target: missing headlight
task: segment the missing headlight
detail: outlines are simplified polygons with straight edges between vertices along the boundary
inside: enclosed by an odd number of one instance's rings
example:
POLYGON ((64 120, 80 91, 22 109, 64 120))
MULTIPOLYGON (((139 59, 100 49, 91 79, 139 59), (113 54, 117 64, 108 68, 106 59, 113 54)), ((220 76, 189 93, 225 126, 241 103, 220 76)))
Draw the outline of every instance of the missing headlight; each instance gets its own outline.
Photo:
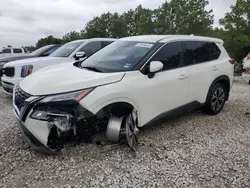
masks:
POLYGON ((73 117, 71 115, 67 114, 55 114, 49 113, 47 114, 48 120, 48 122, 49 126, 54 125, 63 132, 68 131, 71 129, 72 129, 72 121, 73 117))

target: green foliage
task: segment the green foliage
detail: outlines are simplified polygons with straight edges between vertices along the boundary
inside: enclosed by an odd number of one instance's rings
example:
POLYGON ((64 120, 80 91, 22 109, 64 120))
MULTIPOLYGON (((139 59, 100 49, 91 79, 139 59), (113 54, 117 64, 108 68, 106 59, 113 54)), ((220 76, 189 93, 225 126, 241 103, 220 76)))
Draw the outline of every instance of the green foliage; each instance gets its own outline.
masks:
POLYGON ((63 37, 60 43, 57 44, 64 43, 69 42, 69 41, 81 39, 81 34, 79 32, 73 31, 69 33, 68 33, 65 35, 63 37))
POLYGON ((231 12, 227 13, 226 14, 224 18, 220 20, 220 24, 226 29, 221 32, 221 38, 225 40, 225 45, 230 55, 238 61, 241 61, 243 57, 245 57, 249 51, 250 41, 250 0, 237 0, 236 4, 232 6, 231 7, 231 12))
POLYGON ((119 38, 127 36, 153 34, 191 34, 215 37, 223 39, 225 43, 225 46, 231 57, 239 61, 248 53, 250 42, 250 0, 237 0, 236 4, 231 7, 231 12, 227 13, 224 18, 220 20, 221 28, 213 28, 213 20, 214 18, 212 10, 207 10, 208 0, 167 0, 160 6, 154 10, 144 8, 140 5, 133 10, 129 10, 121 14, 108 12, 94 18, 87 23, 84 29, 79 32, 73 31, 64 35, 61 39, 50 36, 41 39, 36 43, 36 48, 49 44, 62 44, 74 40, 86 38, 104 37, 119 38))
POLYGON ((48 37, 43 38, 37 41, 39 42, 36 43, 36 47, 37 49, 43 46, 51 44, 59 44, 63 43, 63 40, 58 38, 56 38, 52 36, 48 36, 48 37))
POLYGON ((213 19, 212 10, 208 11, 205 9, 209 2, 205 0, 173 0, 169 2, 167 0, 159 9, 155 10, 156 18, 156 28, 158 34, 170 34, 168 33, 177 34, 186 34, 207 35, 212 29, 213 19))
POLYGON ((24 48, 26 52, 31 52, 36 50, 36 47, 34 46, 25 46, 22 48, 24 48))

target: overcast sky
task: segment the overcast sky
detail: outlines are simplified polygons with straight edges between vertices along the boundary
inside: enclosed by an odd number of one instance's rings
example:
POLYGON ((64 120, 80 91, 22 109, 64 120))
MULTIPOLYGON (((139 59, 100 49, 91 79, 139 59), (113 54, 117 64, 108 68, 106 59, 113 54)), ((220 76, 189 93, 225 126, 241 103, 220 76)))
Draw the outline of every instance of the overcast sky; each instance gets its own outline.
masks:
MULTIPOLYGON (((166 0, 0 0, 0 48, 9 44, 16 47, 30 45, 34 45, 38 39, 51 35, 58 37, 62 36, 68 32, 73 31, 79 31, 84 28, 85 24, 94 17, 106 12, 117 12, 121 13, 140 4, 144 7, 154 9, 161 5, 166 0)), ((219 19, 224 16, 225 12, 230 11, 230 6, 235 3, 236 0, 209 0, 210 4, 208 8, 213 9, 215 17, 215 24, 218 24, 219 19)))

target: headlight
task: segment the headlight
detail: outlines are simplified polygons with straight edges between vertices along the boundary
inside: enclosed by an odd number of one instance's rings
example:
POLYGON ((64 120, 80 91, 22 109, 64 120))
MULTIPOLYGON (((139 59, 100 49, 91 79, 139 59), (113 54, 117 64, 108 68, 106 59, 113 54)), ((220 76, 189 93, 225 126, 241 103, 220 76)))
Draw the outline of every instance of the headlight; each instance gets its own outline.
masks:
POLYGON ((0 64, 0 66, 2 66, 6 64, 8 62, 6 61, 1 61, 0 64))
POLYGON ((93 88, 89 89, 87 89, 79 91, 63 94, 55 95, 53 95, 46 97, 40 101, 41 103, 54 102, 65 101, 72 100, 79 101, 83 98, 93 90, 93 88))
POLYGON ((93 87, 92 89, 88 89, 75 92, 74 92, 63 94, 48 96, 44 98, 40 101, 38 103, 31 115, 31 118, 39 120, 46 121, 50 118, 53 117, 53 118, 58 117, 64 117, 69 115, 71 116, 73 112, 72 111, 76 110, 76 108, 78 104, 78 102, 93 90, 93 87))
POLYGON ((33 65, 26 65, 22 67, 21 73, 21 77, 25 77, 31 74, 33 69, 33 65))

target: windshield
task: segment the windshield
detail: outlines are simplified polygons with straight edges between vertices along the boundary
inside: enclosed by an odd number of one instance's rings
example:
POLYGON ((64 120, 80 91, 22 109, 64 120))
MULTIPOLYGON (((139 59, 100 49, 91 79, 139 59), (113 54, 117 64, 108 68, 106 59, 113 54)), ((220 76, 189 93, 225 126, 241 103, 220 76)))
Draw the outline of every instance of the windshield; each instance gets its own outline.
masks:
POLYGON ((66 43, 66 44, 59 48, 54 52, 49 56, 56 57, 67 57, 71 55, 73 51, 74 52, 82 43, 83 45, 84 41, 80 41, 78 42, 74 42, 66 43))
POLYGON ((153 44, 154 43, 147 43, 131 41, 116 41, 94 54, 84 61, 83 60, 82 67, 85 68, 92 68, 93 71, 95 69, 101 72, 112 72, 127 71, 132 69, 132 67, 136 65, 146 54, 152 48, 153 44))
POLYGON ((34 56, 38 56, 39 55, 51 47, 53 45, 48 45, 50 46, 45 46, 38 49, 29 54, 29 55, 34 56))

